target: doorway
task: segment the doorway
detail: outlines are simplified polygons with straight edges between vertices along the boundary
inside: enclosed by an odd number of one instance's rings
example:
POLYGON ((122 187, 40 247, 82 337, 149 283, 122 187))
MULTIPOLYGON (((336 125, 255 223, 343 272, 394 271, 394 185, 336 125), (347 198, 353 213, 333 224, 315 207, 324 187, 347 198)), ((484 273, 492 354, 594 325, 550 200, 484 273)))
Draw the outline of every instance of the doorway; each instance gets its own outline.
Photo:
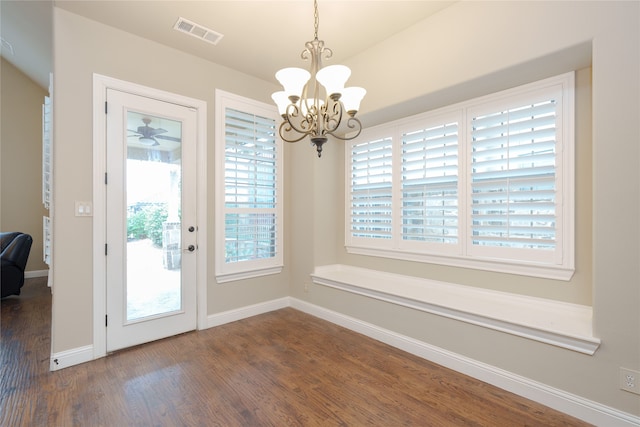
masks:
POLYGON ((95 140, 95 145, 104 144, 104 155, 97 163, 104 164, 104 182, 94 185, 94 235, 104 236, 104 252, 101 257, 94 253, 94 291, 94 320, 104 319, 102 326, 94 325, 94 358, 103 356, 109 352, 204 327, 206 316, 206 226, 199 221, 206 221, 206 192, 202 191, 206 183, 205 138, 204 125, 206 105, 202 102, 96 75, 94 88, 105 103, 104 116, 94 128, 103 125, 104 136, 95 140), (95 194, 96 187, 103 188, 100 199, 95 194))

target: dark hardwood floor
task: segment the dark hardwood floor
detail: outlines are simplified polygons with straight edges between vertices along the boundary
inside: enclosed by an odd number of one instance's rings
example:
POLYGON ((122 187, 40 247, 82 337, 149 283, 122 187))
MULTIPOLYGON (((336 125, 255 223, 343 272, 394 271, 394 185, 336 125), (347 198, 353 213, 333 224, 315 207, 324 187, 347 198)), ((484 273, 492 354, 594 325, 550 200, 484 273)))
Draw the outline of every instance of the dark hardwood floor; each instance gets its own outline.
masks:
POLYGON ((11 297, 1 301, 0 394, 0 426, 17 426, 583 426, 587 424, 528 400, 459 374, 330 323, 289 308, 202 331, 189 333, 118 352, 105 358, 53 372, 49 372, 51 298, 44 278, 28 280, 20 297, 11 297))

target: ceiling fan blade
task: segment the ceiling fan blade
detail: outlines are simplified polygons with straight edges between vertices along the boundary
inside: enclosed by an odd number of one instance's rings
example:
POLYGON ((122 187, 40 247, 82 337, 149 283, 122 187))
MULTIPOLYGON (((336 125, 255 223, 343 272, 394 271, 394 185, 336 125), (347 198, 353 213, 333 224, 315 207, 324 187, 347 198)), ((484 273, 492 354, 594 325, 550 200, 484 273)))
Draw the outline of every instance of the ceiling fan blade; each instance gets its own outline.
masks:
POLYGON ((160 139, 177 142, 181 142, 183 140, 179 137, 168 136, 162 135, 154 135, 155 138, 160 139))
POLYGON ((150 131, 149 135, 151 136, 155 136, 160 134, 168 132, 167 131, 167 130, 160 128, 156 129, 150 128, 149 127, 150 131))

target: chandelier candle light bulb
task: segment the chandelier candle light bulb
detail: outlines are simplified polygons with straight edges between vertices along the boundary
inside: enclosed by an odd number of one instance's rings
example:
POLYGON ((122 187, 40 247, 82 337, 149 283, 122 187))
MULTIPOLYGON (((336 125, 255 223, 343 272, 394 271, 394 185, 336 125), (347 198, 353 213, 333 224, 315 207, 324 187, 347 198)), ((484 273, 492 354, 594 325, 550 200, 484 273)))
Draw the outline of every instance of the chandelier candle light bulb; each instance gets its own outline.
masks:
POLYGON ((341 99, 344 106, 349 115, 353 117, 359 109, 361 101, 364 97, 366 93, 365 89, 361 87, 349 87, 344 89, 341 99))
MULTIPOLYGON (((282 69, 276 73, 276 79, 284 86, 284 91, 290 100, 292 96, 299 99, 304 87, 310 78, 310 73, 306 70, 300 68, 291 67, 282 69)), ((291 99, 292 103, 296 103, 298 101, 291 99)))
POLYGON ((276 79, 284 86, 284 91, 274 92, 272 97, 283 120, 279 128, 279 135, 285 142, 297 142, 308 136, 315 146, 319 157, 321 157, 323 144, 327 142, 329 135, 342 140, 350 140, 355 138, 361 133, 362 127, 360 120, 355 117, 366 90, 360 87, 344 87, 351 73, 350 69, 343 65, 333 65, 322 68, 322 58, 328 59, 333 55, 332 51, 324 46, 324 41, 318 39, 318 29, 319 21, 317 0, 314 0, 314 9, 315 25, 314 40, 307 42, 301 56, 305 60, 311 59, 310 71, 293 67, 281 69, 276 74, 276 79))

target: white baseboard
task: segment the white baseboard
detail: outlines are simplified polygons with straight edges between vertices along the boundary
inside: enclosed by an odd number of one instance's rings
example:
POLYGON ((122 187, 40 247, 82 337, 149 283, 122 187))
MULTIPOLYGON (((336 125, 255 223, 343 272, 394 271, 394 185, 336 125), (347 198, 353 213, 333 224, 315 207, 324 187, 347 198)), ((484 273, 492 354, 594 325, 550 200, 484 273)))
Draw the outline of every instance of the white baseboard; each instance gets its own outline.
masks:
POLYGON ((47 277, 48 275, 49 270, 44 269, 46 270, 37 270, 25 271, 24 275, 25 279, 32 278, 43 277, 47 277))
POLYGON ((57 353, 52 353, 50 359, 50 370, 54 371, 94 360, 94 355, 93 346, 89 345, 57 353))
POLYGON ((291 306, 289 297, 286 297, 278 299, 256 304, 211 315, 207 316, 207 328, 221 325, 246 318, 291 306))
POLYGON ((640 426, 640 417, 635 416, 529 379, 434 346, 357 319, 295 298, 291 298, 291 307, 322 319, 326 320, 448 368, 514 393, 597 426, 616 427, 623 427, 640 426))

